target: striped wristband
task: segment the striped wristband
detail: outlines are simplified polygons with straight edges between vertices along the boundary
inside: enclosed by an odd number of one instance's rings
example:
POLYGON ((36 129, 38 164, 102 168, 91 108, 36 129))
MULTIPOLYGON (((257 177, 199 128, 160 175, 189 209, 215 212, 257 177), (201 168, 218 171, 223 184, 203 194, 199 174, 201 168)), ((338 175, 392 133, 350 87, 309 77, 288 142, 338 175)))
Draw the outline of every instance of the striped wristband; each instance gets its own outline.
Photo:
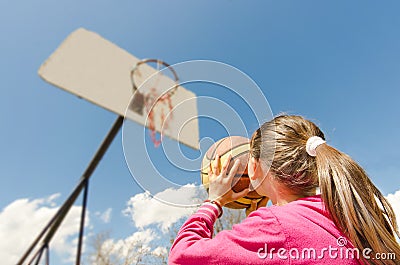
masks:
POLYGON ((216 210, 217 208, 219 214, 218 217, 219 219, 222 216, 223 212, 223 211, 222 207, 219 202, 212 200, 205 200, 204 203, 209 203, 215 207, 216 205, 216 210))

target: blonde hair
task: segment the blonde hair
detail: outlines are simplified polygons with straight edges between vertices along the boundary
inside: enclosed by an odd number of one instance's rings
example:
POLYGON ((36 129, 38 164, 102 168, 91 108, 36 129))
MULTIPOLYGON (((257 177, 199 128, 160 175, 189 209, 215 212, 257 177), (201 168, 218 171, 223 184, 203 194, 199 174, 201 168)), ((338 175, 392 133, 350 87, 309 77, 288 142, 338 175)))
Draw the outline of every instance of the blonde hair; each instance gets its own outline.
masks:
MULTIPOLYGON (((259 159, 263 167, 272 171, 275 179, 282 183, 295 194, 305 196, 313 195, 319 185, 325 207, 337 227, 347 236, 354 246, 361 250, 367 248, 372 249, 372 253, 395 253, 397 262, 400 256, 400 246, 396 241, 395 234, 400 237, 394 212, 387 200, 371 181, 364 170, 352 159, 347 155, 324 143, 316 149, 316 157, 309 156, 306 150, 306 144, 308 139, 313 136, 318 136, 325 140, 323 132, 312 122, 307 120, 300 116, 281 115, 268 122, 264 123, 253 135, 250 144, 250 153, 254 158, 259 159)), ((394 260, 364 260, 370 264, 399 264, 394 260)))

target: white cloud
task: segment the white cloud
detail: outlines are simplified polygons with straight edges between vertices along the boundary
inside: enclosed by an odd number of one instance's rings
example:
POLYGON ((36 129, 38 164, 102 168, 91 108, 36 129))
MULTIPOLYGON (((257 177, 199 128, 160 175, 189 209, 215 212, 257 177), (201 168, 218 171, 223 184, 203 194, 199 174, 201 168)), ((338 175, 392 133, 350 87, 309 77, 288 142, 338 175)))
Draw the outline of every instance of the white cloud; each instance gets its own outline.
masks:
MULTIPOLYGON (((54 200, 60 196, 60 194, 54 194, 47 197, 31 200, 25 198, 16 200, 5 207, 0 213, 0 259, 3 264, 14 264, 19 260, 28 247, 48 222, 58 209, 54 200)), ((81 210, 81 206, 73 206, 58 230, 50 244, 50 249, 55 251, 60 258, 66 261, 70 260, 75 255, 76 243, 74 239, 78 233, 81 210)), ((90 219, 87 216, 86 223, 87 225, 90 219)))
POLYGON ((111 220, 112 208, 110 208, 106 209, 103 213, 99 212, 96 212, 95 215, 99 217, 104 223, 109 223, 111 220))
POLYGON ((390 194, 386 196, 387 199, 391 205, 395 213, 397 221, 398 227, 400 227, 400 190, 399 190, 394 193, 395 194, 390 194))
POLYGON ((133 248, 134 249, 139 248, 144 250, 147 252, 150 250, 149 243, 156 238, 156 234, 150 229, 145 229, 147 230, 139 231, 134 233, 130 236, 124 239, 116 240, 118 241, 110 240, 106 241, 105 243, 106 247, 112 244, 114 246, 113 249, 112 254, 117 254, 121 255, 125 257, 131 254, 133 248))
POLYGON ((146 193, 140 193, 131 198, 127 203, 127 207, 124 211, 125 214, 131 217, 136 227, 141 228, 151 225, 158 225, 162 230, 164 232, 168 231, 169 227, 183 217, 190 215, 194 211, 194 207, 184 206, 181 205, 193 205, 202 201, 204 197, 204 189, 194 186, 196 185, 189 184, 176 189, 169 188, 157 194, 153 197, 146 193), (174 204, 178 204, 182 206, 172 205, 174 204))
MULTIPOLYGON (((128 237, 123 239, 114 239, 110 238, 101 243, 101 246, 96 255, 92 255, 90 258, 92 264, 98 264, 100 261, 119 264, 132 264, 136 263, 140 260, 145 263, 148 261, 152 264, 158 264, 166 261, 168 252, 166 247, 171 239, 167 232, 169 227, 181 219, 191 214, 195 209, 193 206, 204 200, 205 192, 203 188, 196 187, 195 185, 190 184, 177 189, 170 188, 158 193, 153 197, 147 192, 137 194, 131 198, 127 203, 127 208, 122 212, 131 218, 135 225, 139 230, 128 237), (152 225, 159 226, 161 230, 154 227, 147 227, 152 225)), ((98 212, 94 214, 100 217, 111 214, 111 209, 107 209, 104 213, 98 212)))

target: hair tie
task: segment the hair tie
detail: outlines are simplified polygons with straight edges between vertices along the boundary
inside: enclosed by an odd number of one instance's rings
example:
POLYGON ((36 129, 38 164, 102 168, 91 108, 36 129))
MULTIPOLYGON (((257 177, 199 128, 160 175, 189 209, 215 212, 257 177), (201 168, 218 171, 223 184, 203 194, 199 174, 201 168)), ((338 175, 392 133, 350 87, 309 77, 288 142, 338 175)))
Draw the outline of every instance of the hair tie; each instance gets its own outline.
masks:
POLYGON ((309 155, 315 157, 316 155, 316 148, 320 145, 325 143, 327 142, 320 137, 318 136, 311 136, 307 141, 306 146, 306 150, 309 155))

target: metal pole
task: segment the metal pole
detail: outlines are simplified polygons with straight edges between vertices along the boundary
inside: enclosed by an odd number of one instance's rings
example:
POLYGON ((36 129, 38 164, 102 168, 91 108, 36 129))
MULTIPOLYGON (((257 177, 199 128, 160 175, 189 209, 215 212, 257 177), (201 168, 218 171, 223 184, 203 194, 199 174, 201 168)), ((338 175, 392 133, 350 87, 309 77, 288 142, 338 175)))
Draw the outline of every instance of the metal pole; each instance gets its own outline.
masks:
POLYGON ((39 250, 45 248, 43 247, 48 246, 52 238, 62 222, 66 215, 77 198, 99 163, 118 132, 122 126, 123 122, 123 116, 118 116, 112 127, 103 141, 84 172, 80 179, 78 184, 68 198, 60 208, 55 215, 29 247, 17 264, 18 265, 22 265, 27 258, 38 243, 45 234, 47 235, 43 240, 42 246, 39 250))
POLYGON ((49 265, 50 263, 49 248, 49 246, 47 245, 45 246, 46 250, 46 263, 44 264, 49 265))
POLYGON ((86 179, 86 183, 85 184, 83 198, 81 214, 80 230, 79 233, 77 250, 76 259, 76 265, 80 265, 81 257, 82 246, 84 230, 85 217, 87 204, 87 200, 89 184, 89 179, 86 179))

